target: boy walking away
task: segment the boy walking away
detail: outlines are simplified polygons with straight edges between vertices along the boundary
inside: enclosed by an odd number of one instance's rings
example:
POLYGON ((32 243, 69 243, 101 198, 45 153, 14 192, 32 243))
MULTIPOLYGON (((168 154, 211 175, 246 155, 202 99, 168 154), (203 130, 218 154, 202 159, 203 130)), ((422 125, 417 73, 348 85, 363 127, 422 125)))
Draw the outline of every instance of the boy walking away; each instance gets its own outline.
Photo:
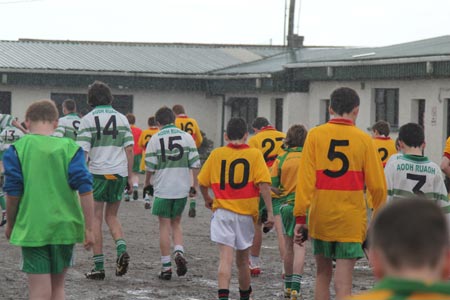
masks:
MULTIPOLYGON (((185 110, 183 106, 179 104, 173 106, 172 110, 176 116, 175 125, 180 129, 190 134, 194 140, 196 146, 198 150, 203 142, 203 137, 200 129, 196 120, 187 116, 185 110)), ((189 207, 188 216, 194 218, 196 215, 196 193, 192 193, 193 197, 189 197, 189 207)), ((195 185, 194 188, 198 188, 195 185)))
POLYGON ((62 139, 51 136, 58 124, 58 112, 54 103, 48 99, 32 103, 26 112, 26 125, 30 132, 7 150, 4 155, 4 163, 6 179, 4 189, 7 194, 7 209, 8 221, 5 233, 11 244, 22 246, 22 271, 27 273, 30 299, 65 299, 64 285, 67 268, 73 265, 73 254, 74 244, 83 242, 87 250, 93 245, 92 223, 93 217, 92 177, 86 167, 83 150, 71 139, 62 139), (78 198, 77 189, 82 204, 78 198))
POLYGON ((370 230, 370 260, 375 277, 379 280, 373 289, 365 293, 348 298, 354 300, 423 299, 450 300, 450 284, 447 280, 450 274, 450 250, 448 226, 443 212, 436 204, 426 200, 409 197, 388 203, 375 217, 370 230))
POLYGON ((284 262, 285 276, 284 281, 285 299, 300 299, 301 295, 301 282, 305 257, 305 246, 299 246, 293 242, 294 235, 295 219, 293 215, 297 177, 303 175, 299 170, 299 164, 302 153, 303 147, 307 134, 306 128, 302 125, 297 124, 290 127, 287 132, 284 144, 285 152, 279 155, 275 161, 271 169, 272 183, 272 190, 278 195, 281 202, 280 213, 282 221, 285 244, 285 251, 284 262))
MULTIPOLYGON (((138 142, 139 148, 140 146, 143 152, 140 165, 140 171, 145 172, 145 151, 148 143, 151 137, 159 131, 159 128, 156 123, 154 115, 148 118, 148 129, 143 130, 138 142)), ((150 185, 146 187, 144 185, 143 195, 145 203, 144 205, 145 209, 150 209, 152 201, 153 193, 153 185, 150 185)))
POLYGON ((156 112, 155 117, 157 123, 160 127, 160 131, 153 136, 148 143, 146 151, 146 171, 145 186, 150 185, 150 181, 154 173, 154 200, 152 214, 158 216, 159 222, 160 245, 162 269, 159 278, 165 280, 170 280, 172 276, 170 249, 172 236, 174 247, 173 255, 177 268, 177 276, 184 276, 187 271, 187 263, 184 255, 183 238, 181 224, 181 216, 186 204, 188 196, 193 196, 191 184, 191 169, 194 175, 194 185, 197 186, 197 176, 200 165, 199 156, 193 138, 187 133, 174 126, 175 116, 171 108, 163 107, 156 112))
POLYGON ((105 279, 102 226, 103 216, 115 242, 117 255, 115 276, 121 276, 127 273, 130 257, 127 251, 121 224, 117 216, 124 189, 127 183, 131 186, 128 193, 132 194, 132 184, 131 180, 133 161, 133 137, 126 117, 112 108, 111 104, 113 99, 109 88, 104 82, 96 81, 88 88, 88 104, 95 108, 81 119, 80 129, 77 138, 77 143, 82 147, 89 159, 89 169, 94 178, 94 229, 95 243, 93 249, 94 268, 84 276, 89 279, 100 280, 105 279))
POLYGON ((265 202, 268 213, 268 219, 264 226, 270 229, 273 225, 273 216, 270 192, 270 175, 260 151, 252 148, 245 144, 248 135, 246 122, 241 118, 232 118, 228 123, 226 132, 224 136, 229 145, 218 148, 211 152, 198 177, 202 195, 205 201, 205 206, 214 212, 211 221, 211 240, 219 244, 220 258, 218 276, 218 299, 222 300, 229 299, 229 289, 233 259, 233 251, 236 250, 236 263, 238 270, 240 300, 250 299, 251 289, 251 277, 248 269, 249 259, 249 250, 252 244, 255 229, 254 224, 258 217, 258 206, 260 192, 265 202), (209 195, 208 188, 212 189, 215 197, 213 200, 209 195))
MULTIPOLYGON (((142 157, 143 150, 138 144, 139 139, 142 133, 142 130, 136 126, 135 127, 136 118, 134 114, 128 113, 126 117, 130 125, 131 130, 133 137, 134 142, 133 151, 134 155, 133 170, 132 176, 133 194, 133 200, 137 200, 138 198, 139 178, 139 174, 143 174, 140 169, 140 165, 142 157)), ((125 195, 125 200, 129 200, 127 197, 127 192, 125 195)))
POLYGON ((387 182, 388 194, 388 202, 400 198, 410 197, 415 194, 434 201, 444 208, 447 213, 450 213, 450 207, 443 177, 439 166, 422 155, 425 145, 424 131, 422 127, 415 123, 409 123, 400 127, 398 139, 402 155, 397 156, 390 160, 385 169, 385 174, 387 182))
MULTIPOLYGON (((266 118, 262 117, 258 117, 253 121, 252 125, 255 135, 249 139, 248 144, 250 147, 258 149, 263 155, 267 168, 270 169, 278 155, 283 152, 282 148, 284 139, 286 136, 284 133, 277 130, 272 126, 266 118)), ((260 212, 260 216, 256 225, 255 235, 252 247, 250 253, 250 269, 251 275, 255 277, 259 276, 261 272, 260 263, 260 255, 262 243, 262 225, 261 218, 265 213, 264 201, 260 198, 259 208, 260 212)), ((273 211, 275 218, 275 228, 277 233, 279 249, 281 259, 282 261, 285 253, 281 219, 279 209, 281 204, 278 195, 272 193, 272 201, 273 211)))
POLYGON ((397 152, 395 141, 389 137, 390 131, 390 126, 388 122, 384 121, 378 121, 371 128, 375 146, 379 154, 383 167, 384 167, 391 156, 397 152))
POLYGON ((60 118, 58 122, 58 126, 55 131, 54 136, 71 138, 72 140, 76 140, 77 132, 79 128, 80 122, 80 118, 76 112, 77 110, 75 101, 71 99, 66 99, 62 104, 62 109, 64 116, 60 118))
POLYGON ((316 273, 315 300, 328 300, 330 296, 329 288, 332 277, 333 266, 332 261, 336 259, 336 264, 334 284, 336 293, 336 299, 341 300, 350 295, 352 287, 352 274, 356 259, 364 257, 361 245, 365 237, 367 222, 364 189, 365 185, 372 196, 374 209, 378 210, 384 203, 386 199, 386 182, 376 149, 370 136, 354 126, 359 110, 359 97, 355 91, 349 88, 338 88, 331 94, 329 112, 335 117, 327 123, 310 130, 306 139, 299 168, 302 175, 298 176, 298 180, 295 198, 294 215, 296 219, 295 234, 295 241, 301 245, 306 237, 302 235, 303 230, 309 227, 309 234, 313 239, 312 246, 317 268, 316 273), (309 214, 308 226, 306 226, 306 214, 309 207, 309 214))

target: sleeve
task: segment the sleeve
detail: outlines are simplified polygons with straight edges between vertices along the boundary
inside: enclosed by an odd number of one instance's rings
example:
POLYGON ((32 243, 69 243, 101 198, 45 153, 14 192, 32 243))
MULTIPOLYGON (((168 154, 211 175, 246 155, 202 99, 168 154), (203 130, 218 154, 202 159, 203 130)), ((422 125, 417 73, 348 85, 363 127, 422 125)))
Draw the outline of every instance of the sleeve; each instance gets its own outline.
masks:
POLYGON ((188 136, 189 154, 188 158, 189 162, 189 166, 190 168, 194 168, 196 169, 201 167, 200 159, 199 155, 195 142, 192 137, 188 134, 186 132, 186 136, 188 136))
POLYGON ((214 159, 215 155, 214 151, 213 151, 203 165, 198 175, 198 182, 200 186, 209 187, 210 187, 212 183, 211 176, 211 170, 215 160, 214 159))
POLYGON ((374 210, 375 211, 382 207, 381 206, 385 204, 386 200, 387 193, 386 180, 383 170, 382 164, 380 163, 380 159, 372 140, 369 136, 367 136, 368 142, 365 153, 364 165, 363 167, 366 186, 370 193, 372 197, 372 202, 374 210))
POLYGON ((446 142, 446 143, 443 156, 448 157, 446 158, 450 159, 450 137, 449 137, 446 142))
POLYGON ((393 199, 394 193, 394 176, 395 166, 396 164, 391 160, 389 160, 389 162, 385 167, 384 172, 386 180, 387 192, 387 202, 391 201, 393 199))
POLYGON ((55 130, 53 136, 58 137, 64 137, 65 133, 65 128, 61 122, 61 118, 58 123, 58 127, 55 130))
POLYGON ((279 169, 280 160, 277 158, 272 166, 270 170, 272 186, 277 188, 280 186, 279 169))
POLYGON ((197 148, 199 148, 201 145, 203 141, 203 137, 200 129, 197 122, 194 120, 193 119, 194 129, 195 134, 196 132, 195 139, 195 143, 197 148))
POLYGON ((145 140, 146 130, 143 130, 138 140, 138 146, 143 149, 145 150, 145 140))
POLYGON ((254 135, 253 137, 251 137, 248 141, 248 143, 249 147, 254 148, 255 148, 259 149, 259 145, 258 145, 257 140, 254 135))
POLYGON ((296 222, 303 224, 306 224, 306 219, 307 211, 314 196, 316 181, 316 164, 314 152, 315 152, 315 137, 314 130, 312 130, 307 135, 300 160, 300 165, 298 170, 295 200, 294 209, 293 213, 296 218, 296 222))
POLYGON ((158 163, 157 156, 157 148, 155 145, 155 141, 157 137, 155 134, 150 140, 147 145, 147 147, 145 153, 145 161, 146 171, 153 172, 156 170, 157 164, 158 163))
POLYGON ((75 190, 78 190, 80 194, 84 194, 93 191, 93 179, 91 174, 87 168, 83 150, 80 148, 72 159, 69 165, 68 175, 68 179, 70 187, 75 190))
POLYGON ((85 117, 81 119, 76 141, 77 143, 85 152, 89 153, 92 146, 93 141, 92 138, 92 133, 90 129, 89 123, 86 117, 85 117))
POLYGON ((3 188, 4 192, 11 196, 15 196, 18 197, 22 196, 24 183, 23 182, 23 176, 19 159, 16 150, 12 145, 5 153, 3 157, 3 161, 5 172, 5 182, 3 188))
POLYGON ((129 146, 133 146, 134 144, 134 140, 132 132, 129 124, 125 116, 122 117, 126 119, 124 121, 125 127, 125 131, 124 142, 123 147, 125 148, 129 146))
POLYGON ((260 151, 255 151, 255 155, 256 155, 254 162, 254 169, 255 175, 254 184, 256 185, 262 183, 266 183, 271 184, 271 178, 269 170, 267 167, 262 154, 260 151))
POLYGON ((0 134, 0 151, 5 151, 8 147, 6 145, 5 137, 6 133, 4 129, 0 134))
MULTIPOLYGON (((437 198, 439 206, 441 206, 446 214, 450 215, 450 204, 449 202, 447 189, 446 189, 442 173, 438 172, 434 178, 433 186, 433 190, 436 194, 435 197, 437 198)), ((436 170, 440 170, 438 165, 437 167, 436 165, 436 170)))

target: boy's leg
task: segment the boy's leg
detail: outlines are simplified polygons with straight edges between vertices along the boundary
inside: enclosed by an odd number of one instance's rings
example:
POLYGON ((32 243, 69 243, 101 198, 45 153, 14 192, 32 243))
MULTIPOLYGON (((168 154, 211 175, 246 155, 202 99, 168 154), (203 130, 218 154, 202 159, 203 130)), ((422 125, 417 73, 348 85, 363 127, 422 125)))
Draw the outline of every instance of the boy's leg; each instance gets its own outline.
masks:
POLYGON ((285 298, 290 299, 291 287, 292 283, 293 267, 294 260, 293 243, 293 238, 286 235, 284 236, 285 242, 285 249, 284 263, 285 275, 284 282, 285 298))
MULTIPOLYGON (((196 215, 196 196, 192 197, 189 197, 189 205, 188 216, 194 218, 196 215)), ((193 172, 194 171, 190 170, 191 182, 191 186, 195 185, 194 184, 193 176, 193 172)))
MULTIPOLYGON (((172 235, 174 247, 174 256, 175 262, 177 266, 177 276, 184 276, 187 272, 187 264, 186 260, 184 256, 183 237, 181 225, 181 215, 180 215, 172 219, 171 220, 172 235)), ((183 201, 181 200, 175 200, 178 201, 183 201)))
POLYGON ((52 299, 52 285, 51 274, 33 274, 27 273, 28 280, 29 292, 29 300, 46 299, 52 299))
POLYGON ((262 243, 262 225, 259 219, 258 221, 255 225, 255 232, 254 236, 253 243, 250 250, 250 265, 249 263, 251 275, 252 276, 256 277, 260 275, 261 271, 260 264, 260 254, 262 243))
POLYGON ((171 241, 170 243, 171 229, 171 219, 163 217, 158 217, 159 221, 159 234, 160 250, 161 256, 162 270, 160 276, 161 279, 170 280, 172 272, 171 269, 170 253, 170 249, 171 241))
MULTIPOLYGON (((222 300, 228 299, 229 291, 229 287, 231 278, 231 274, 233 259, 233 254, 234 250, 232 247, 222 244, 218 244, 219 248, 219 260, 218 277, 219 299, 222 300)), ((248 272, 248 260, 245 266, 245 272, 249 273, 248 272)), ((248 251, 247 253, 247 260, 248 258, 248 251)))
MULTIPOLYGON (((284 236, 283 231, 283 226, 281 216, 280 214, 276 214, 278 215, 274 215, 275 223, 274 222, 276 233, 277 233, 278 245, 281 262, 283 263, 284 258, 286 249, 285 246, 284 236)), ((284 276, 284 272, 282 272, 283 274, 284 276)), ((284 268, 284 263, 283 266, 284 268)))
POLYGON ((332 259, 328 258, 321 254, 315 255, 316 265, 317 270, 316 271, 315 295, 315 300, 330 300, 330 290, 329 290, 332 274, 332 259))
POLYGON ((56 300, 65 299, 65 288, 64 290, 65 284, 65 275, 67 271, 67 267, 66 269, 64 269, 62 273, 58 274, 51 274, 51 278, 52 300, 56 300))
POLYGON ((334 285, 336 293, 336 300, 341 300, 346 298, 351 295, 352 289, 352 278, 353 270, 357 259, 336 259, 336 267, 334 281, 334 285))
POLYGON ((248 272, 249 256, 250 248, 243 250, 236 250, 236 264, 238 271, 238 277, 240 296, 240 300, 246 300, 250 299, 251 287, 251 279, 249 271, 248 272))
POLYGON ((94 201, 94 209, 93 232, 95 240, 93 247, 93 253, 94 267, 92 271, 85 274, 85 276, 89 279, 99 280, 103 280, 105 276, 104 269, 103 242, 102 226, 104 205, 104 201, 94 201))

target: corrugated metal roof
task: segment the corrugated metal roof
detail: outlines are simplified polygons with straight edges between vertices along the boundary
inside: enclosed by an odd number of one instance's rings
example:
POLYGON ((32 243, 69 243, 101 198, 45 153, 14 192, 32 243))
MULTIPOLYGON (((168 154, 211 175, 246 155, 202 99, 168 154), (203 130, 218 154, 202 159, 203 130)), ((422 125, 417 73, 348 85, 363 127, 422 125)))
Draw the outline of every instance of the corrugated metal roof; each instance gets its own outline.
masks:
POLYGON ((18 40, 20 41, 0 41, 0 69, 16 69, 94 71, 152 73, 181 74, 203 74, 218 69, 262 59, 284 51, 284 47, 276 46, 228 45, 184 44, 161 44, 127 43, 86 42, 70 41, 18 40))

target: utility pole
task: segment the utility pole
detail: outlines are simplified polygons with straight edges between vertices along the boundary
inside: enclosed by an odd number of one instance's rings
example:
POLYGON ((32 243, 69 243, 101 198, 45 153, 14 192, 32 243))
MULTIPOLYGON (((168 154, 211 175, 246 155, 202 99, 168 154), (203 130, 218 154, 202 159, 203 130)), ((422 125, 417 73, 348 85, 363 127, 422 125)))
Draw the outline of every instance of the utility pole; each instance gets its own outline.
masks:
POLYGON ((296 0, 290 0, 289 14, 288 27, 287 42, 287 46, 291 48, 299 48, 303 46, 303 37, 296 34, 294 34, 295 20, 295 8, 296 0))

